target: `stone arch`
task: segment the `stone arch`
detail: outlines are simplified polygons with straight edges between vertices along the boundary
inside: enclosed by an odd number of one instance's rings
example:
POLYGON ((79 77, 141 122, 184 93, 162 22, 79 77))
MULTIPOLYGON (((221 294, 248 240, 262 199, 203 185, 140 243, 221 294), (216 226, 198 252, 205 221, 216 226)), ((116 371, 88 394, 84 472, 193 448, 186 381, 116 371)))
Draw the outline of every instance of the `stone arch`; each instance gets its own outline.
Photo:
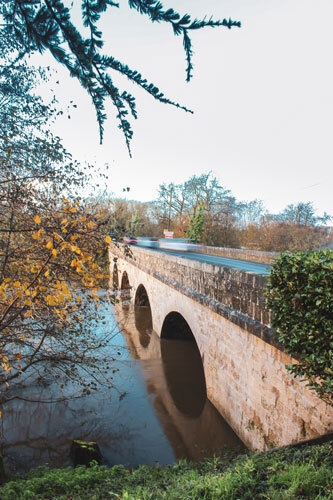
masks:
POLYGON ((195 341, 195 338, 190 327, 187 322, 181 314, 177 312, 170 312, 164 320, 162 327, 161 334, 161 338, 168 339, 177 340, 186 340, 195 341))
POLYGON ((178 410, 188 417, 194 418, 198 418, 203 411, 207 398, 206 383, 203 365, 199 349, 194 336, 190 327, 185 319, 180 313, 173 311, 167 315, 163 323, 161 334, 161 352, 164 372, 169 391, 178 410))
POLYGON ((135 302, 134 302, 136 306, 149 306, 150 308, 150 304, 148 294, 146 289, 141 283, 137 288, 135 298, 135 302))
POLYGON ((147 291, 145 287, 141 283, 136 290, 134 305, 134 312, 135 326, 139 333, 139 340, 141 344, 144 348, 148 347, 151 337, 152 329, 152 316, 150 303, 147 291))
POLYGON ((113 267, 112 278, 112 284, 113 290, 117 290, 119 289, 119 285, 118 268, 116 262, 113 267))
POLYGON ((122 275, 121 284, 121 298, 124 302, 125 299, 126 301, 130 300, 131 297, 130 292, 131 288, 127 272, 125 270, 122 275))

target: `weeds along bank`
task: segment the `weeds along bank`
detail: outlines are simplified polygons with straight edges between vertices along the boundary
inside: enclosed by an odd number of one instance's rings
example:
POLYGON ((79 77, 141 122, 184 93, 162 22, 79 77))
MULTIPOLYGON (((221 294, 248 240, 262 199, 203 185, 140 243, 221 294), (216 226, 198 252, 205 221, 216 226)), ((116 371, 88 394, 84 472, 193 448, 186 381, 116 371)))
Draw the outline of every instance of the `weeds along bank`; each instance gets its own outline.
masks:
POLYGON ((94 500, 118 499, 125 500, 195 500, 202 499, 211 500, 262 499, 271 500, 286 499, 333 500, 333 439, 323 444, 294 446, 269 451, 265 453, 244 455, 236 457, 210 459, 198 464, 191 464, 184 461, 170 467, 142 466, 134 470, 129 470, 122 466, 116 466, 109 468, 92 464, 91 468, 81 467, 52 470, 45 468, 39 469, 25 476, 7 482, 0 487, 0 500, 50 499, 94 500))

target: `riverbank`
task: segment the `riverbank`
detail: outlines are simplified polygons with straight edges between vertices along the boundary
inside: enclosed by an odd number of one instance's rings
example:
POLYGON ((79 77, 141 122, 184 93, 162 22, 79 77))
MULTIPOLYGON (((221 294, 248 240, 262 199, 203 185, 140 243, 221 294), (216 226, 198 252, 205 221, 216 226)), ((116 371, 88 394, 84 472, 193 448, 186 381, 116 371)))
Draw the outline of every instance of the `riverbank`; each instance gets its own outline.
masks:
POLYGON ((108 499, 131 500, 196 500, 200 499, 211 500, 251 500, 255 499, 278 500, 286 499, 333 500, 333 438, 324 444, 307 444, 276 449, 263 453, 249 453, 234 458, 230 457, 224 461, 216 457, 197 464, 192 464, 182 461, 170 467, 144 466, 131 470, 121 466, 115 466, 111 468, 95 465, 89 468, 82 467, 51 470, 47 468, 41 468, 24 476, 8 482, 0 487, 0 500, 52 499, 57 500, 104 500, 108 499))

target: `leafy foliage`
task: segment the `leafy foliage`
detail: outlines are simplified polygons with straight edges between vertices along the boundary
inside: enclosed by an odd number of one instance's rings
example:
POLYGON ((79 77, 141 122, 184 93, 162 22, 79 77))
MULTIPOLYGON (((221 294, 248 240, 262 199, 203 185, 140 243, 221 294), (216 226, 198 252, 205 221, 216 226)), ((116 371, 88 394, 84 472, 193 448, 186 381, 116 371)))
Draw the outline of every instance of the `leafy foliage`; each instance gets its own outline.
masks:
POLYGON ((267 306, 273 310, 272 326, 277 329, 279 341, 285 346, 287 352, 298 359, 299 363, 288 366, 292 373, 306 378, 310 387, 316 391, 319 396, 333 405, 333 259, 333 251, 329 250, 285 253, 275 260, 268 283, 267 306))
POLYGON ((198 208, 190 218, 188 228, 186 232, 187 237, 191 240, 196 243, 200 243, 204 229, 204 208, 202 204, 200 204, 198 208))
MULTIPOLYGON (((97 289, 106 276, 96 260, 96 222, 90 217, 83 215, 78 204, 72 205, 64 198, 62 206, 53 206, 48 213, 39 207, 38 213, 44 214, 32 217, 32 213, 26 209, 26 213, 22 216, 22 204, 8 206, 8 220, 2 220, 1 235, 0 313, 1 351, 1 367, 0 382, 7 383, 19 377, 30 367, 51 360, 54 369, 58 363, 75 364, 81 360, 77 343, 82 332, 81 323, 88 318, 80 312, 84 309, 88 312, 87 296, 83 293, 83 289, 93 290, 92 298, 97 298, 97 289)), ((88 341, 82 339, 83 345, 88 341)))
MULTIPOLYGON (((119 7, 118 3, 111 0, 83 0, 81 8, 84 33, 88 30, 89 35, 86 37, 73 22, 71 10, 60 0, 43 0, 37 3, 26 0, 8 0, 1 4, 0 12, 5 20, 5 24, 0 35, 10 41, 17 57, 21 58, 26 54, 36 51, 40 52, 49 51, 56 60, 67 68, 71 76, 77 79, 90 96, 94 105, 99 126, 101 142, 103 138, 104 122, 106 118, 105 109, 105 99, 110 99, 117 111, 117 119, 126 141, 129 152, 133 132, 128 116, 130 112, 133 118, 137 118, 135 97, 126 91, 121 91, 115 84, 111 75, 119 72, 159 101, 190 111, 185 107, 167 98, 154 83, 150 83, 137 71, 111 56, 100 53, 103 46, 103 34, 97 26, 102 14, 111 7, 119 7)), ((187 63, 186 76, 187 81, 191 79, 193 68, 192 59, 193 51, 189 32, 207 27, 240 27, 240 22, 225 19, 221 20, 205 19, 201 20, 193 19, 187 14, 182 16, 169 7, 166 11, 158 0, 128 0, 129 7, 148 17, 153 22, 162 22, 170 24, 175 35, 182 36, 187 63)))

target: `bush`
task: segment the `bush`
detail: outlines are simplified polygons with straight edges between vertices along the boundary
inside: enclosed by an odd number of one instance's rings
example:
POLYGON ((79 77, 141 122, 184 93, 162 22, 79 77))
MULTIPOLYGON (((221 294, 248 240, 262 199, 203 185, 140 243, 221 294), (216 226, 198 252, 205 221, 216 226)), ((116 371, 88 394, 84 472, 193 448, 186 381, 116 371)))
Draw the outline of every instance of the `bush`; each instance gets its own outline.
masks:
POLYGON ((302 252, 283 253, 274 261, 272 270, 268 279, 267 304, 272 311, 272 325, 277 331, 278 339, 285 348, 286 352, 296 358, 300 362, 287 367, 293 374, 304 377, 308 382, 309 387, 317 392, 320 397, 333 406, 333 250, 327 250, 302 252))

